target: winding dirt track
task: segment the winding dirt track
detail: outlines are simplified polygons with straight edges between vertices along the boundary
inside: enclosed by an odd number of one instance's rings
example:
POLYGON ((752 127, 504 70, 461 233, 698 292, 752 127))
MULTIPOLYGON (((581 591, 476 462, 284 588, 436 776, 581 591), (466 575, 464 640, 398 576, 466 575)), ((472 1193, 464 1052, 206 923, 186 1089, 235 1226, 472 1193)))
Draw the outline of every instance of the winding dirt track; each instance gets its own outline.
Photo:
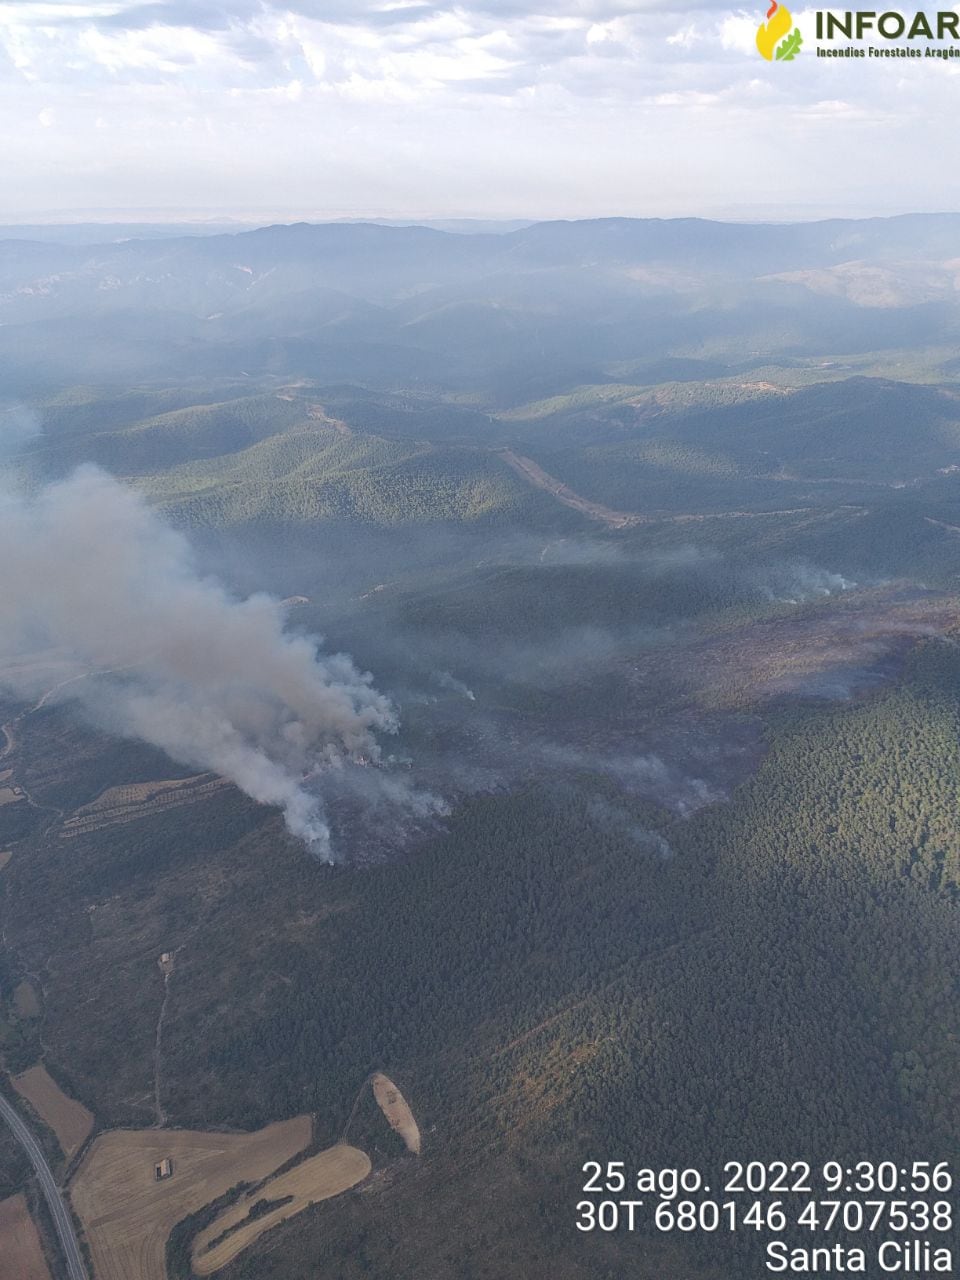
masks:
POLYGON ((504 448, 494 452, 531 485, 548 493, 561 503, 613 529, 621 529, 663 521, 681 523, 730 518, 757 518, 804 514, 812 508, 807 507, 773 510, 749 511, 740 510, 711 513, 651 514, 617 511, 583 497, 528 457, 515 453, 512 449, 504 448))
POLYGON ((648 518, 635 513, 619 512, 584 498, 558 479, 547 472, 531 459, 506 448, 498 451, 499 456, 514 470, 532 485, 548 492, 560 502, 612 528, 624 528, 646 522, 648 518))

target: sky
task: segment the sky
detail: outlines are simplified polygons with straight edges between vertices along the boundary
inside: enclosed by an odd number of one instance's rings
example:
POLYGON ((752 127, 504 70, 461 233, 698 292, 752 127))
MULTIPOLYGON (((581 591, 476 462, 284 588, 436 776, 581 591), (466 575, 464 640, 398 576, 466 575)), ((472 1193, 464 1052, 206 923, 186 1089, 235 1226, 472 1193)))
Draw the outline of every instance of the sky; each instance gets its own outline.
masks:
POLYGON ((747 9, 709 0, 655 4, 616 0, 467 0, 463 5, 435 5, 414 0, 0 0, 0 221, 133 217, 149 219, 216 217, 280 220, 296 217, 513 218, 693 215, 742 218, 880 214, 957 208, 955 119, 960 93, 960 61, 817 59, 813 50, 813 10, 793 10, 807 46, 794 62, 768 64, 753 43, 767 0, 747 9))

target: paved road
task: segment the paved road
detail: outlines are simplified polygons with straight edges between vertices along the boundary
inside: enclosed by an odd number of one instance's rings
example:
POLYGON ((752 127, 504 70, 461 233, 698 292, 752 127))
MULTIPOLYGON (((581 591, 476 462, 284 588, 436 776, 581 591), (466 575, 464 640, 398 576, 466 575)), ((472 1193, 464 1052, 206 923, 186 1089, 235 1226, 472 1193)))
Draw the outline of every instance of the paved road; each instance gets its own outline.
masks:
POLYGON ((0 1115, 7 1123, 26 1152, 37 1175, 54 1223, 66 1261, 69 1280, 88 1280, 87 1272, 74 1229, 70 1213, 62 1197, 51 1170, 42 1151, 30 1130, 12 1105, 0 1094, 0 1115))

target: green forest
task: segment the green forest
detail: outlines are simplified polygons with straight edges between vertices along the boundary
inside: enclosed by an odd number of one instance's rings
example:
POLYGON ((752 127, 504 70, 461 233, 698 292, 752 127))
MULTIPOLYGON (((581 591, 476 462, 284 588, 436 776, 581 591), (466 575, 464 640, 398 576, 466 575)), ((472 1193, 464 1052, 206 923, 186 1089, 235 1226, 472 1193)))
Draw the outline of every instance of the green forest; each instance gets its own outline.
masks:
MULTIPOLYGON (((355 872, 316 869, 253 807, 212 801, 191 816, 34 848, 4 873, 6 933, 19 955, 43 954, 55 987, 45 1036, 79 1097, 95 1106, 102 1123, 145 1123, 124 1099, 149 1070, 148 966, 129 953, 132 934, 186 943, 169 1026, 167 1104, 178 1125, 252 1125, 313 1109, 326 1141, 339 1136, 359 1081, 379 1067, 401 1081, 427 1135, 422 1168, 397 1171, 389 1196, 360 1197, 344 1215, 328 1204, 266 1252, 235 1263, 229 1277, 322 1274, 325 1257, 343 1257, 343 1275, 493 1276, 510 1218, 479 1221, 466 1204, 479 1191, 498 1207, 505 1177, 535 1225, 524 1275, 606 1275, 636 1253, 665 1267, 659 1243, 613 1238, 594 1254, 573 1233, 571 1211, 582 1161, 604 1155, 645 1165, 717 1168, 727 1159, 956 1159, 960 844, 955 818, 960 782, 960 650, 931 640, 917 648, 900 685, 852 705, 784 708, 769 717, 767 758, 734 798, 683 820, 633 801, 629 827, 592 804, 609 784, 585 777, 577 789, 544 786, 465 802, 443 832, 398 863, 355 872), (436 1208, 436 1232, 460 1223, 434 1258, 435 1231, 404 1234, 400 1224, 425 1195, 436 1208), (94 1008, 71 1007, 90 981, 104 984, 94 1008), (637 829, 663 837, 671 853, 662 857, 637 829), (91 904, 111 917, 97 925, 91 904)), ((397 1159, 373 1117, 361 1115, 359 1133, 390 1166, 397 1159)), ((688 1265, 739 1274, 718 1246, 688 1265)))

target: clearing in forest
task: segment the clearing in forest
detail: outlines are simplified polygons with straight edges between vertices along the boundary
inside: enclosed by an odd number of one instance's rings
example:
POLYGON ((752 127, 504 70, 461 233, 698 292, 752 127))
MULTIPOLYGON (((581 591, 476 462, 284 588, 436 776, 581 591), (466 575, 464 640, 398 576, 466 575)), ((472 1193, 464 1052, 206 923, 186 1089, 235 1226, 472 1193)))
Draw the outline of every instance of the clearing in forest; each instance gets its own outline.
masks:
POLYGON ((41 1016, 41 1008, 36 989, 32 981, 25 979, 18 984, 14 990, 13 995, 14 1008, 19 1018, 35 1019, 41 1016))
POLYGON ((301 1116, 247 1134, 167 1130, 119 1130, 101 1134, 92 1144, 70 1184, 70 1200, 83 1225, 97 1280, 166 1280, 165 1247, 173 1226, 241 1183, 258 1183, 304 1149, 312 1139, 311 1117, 301 1116), (169 1158, 172 1175, 158 1182, 155 1167, 169 1158))
POLYGON ((357 1148, 341 1143, 321 1152, 261 1186, 221 1213, 196 1238, 193 1245, 191 1263, 194 1273, 205 1277, 223 1267, 264 1233, 282 1221, 299 1213, 311 1205, 338 1195, 361 1182, 371 1171, 371 1163, 367 1155, 357 1148))
POLYGON ((421 1149, 421 1138, 419 1128, 408 1104, 394 1083, 383 1073, 377 1072, 370 1077, 375 1099, 391 1127, 403 1140, 409 1151, 419 1156, 421 1149))
POLYGON ((42 1065, 37 1065, 12 1078, 12 1082, 17 1091, 55 1134, 68 1162, 72 1159, 86 1140, 93 1128, 94 1118, 91 1112, 79 1102, 64 1093, 42 1065))
POLYGON ((45 1259, 37 1229, 29 1212, 25 1198, 21 1193, 0 1202, 0 1280, 51 1280, 50 1272, 45 1259))

